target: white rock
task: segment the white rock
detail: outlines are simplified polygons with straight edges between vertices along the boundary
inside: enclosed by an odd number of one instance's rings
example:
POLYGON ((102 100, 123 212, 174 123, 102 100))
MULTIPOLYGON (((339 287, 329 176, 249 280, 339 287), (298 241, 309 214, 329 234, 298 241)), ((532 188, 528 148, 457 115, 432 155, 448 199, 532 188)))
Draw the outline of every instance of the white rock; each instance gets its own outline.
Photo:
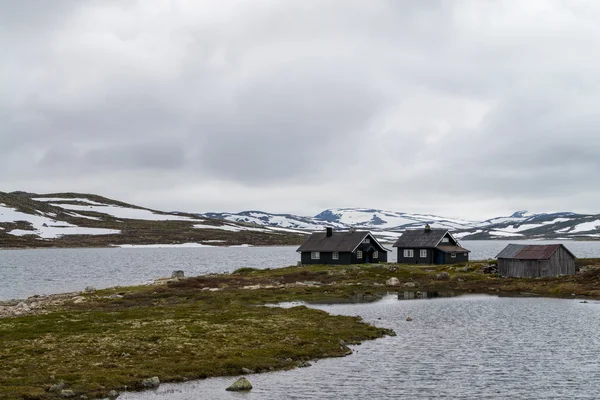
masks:
POLYGON ((386 281, 386 285, 389 286, 398 286, 400 285, 400 281, 395 277, 392 277, 386 281))

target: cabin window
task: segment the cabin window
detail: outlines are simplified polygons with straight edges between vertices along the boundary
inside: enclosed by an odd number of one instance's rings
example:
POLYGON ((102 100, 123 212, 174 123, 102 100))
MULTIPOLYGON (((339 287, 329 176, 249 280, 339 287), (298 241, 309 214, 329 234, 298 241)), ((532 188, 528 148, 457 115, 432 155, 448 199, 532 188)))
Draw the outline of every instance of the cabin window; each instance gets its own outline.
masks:
POLYGON ((404 257, 406 258, 410 258, 414 257, 414 250, 412 249, 405 249, 404 252, 404 257))
POLYGON ((363 252, 359 250, 356 253, 357 259, 362 259, 363 255, 363 252))
POLYGON ((373 254, 373 258, 375 258, 373 259, 378 258, 378 251, 374 251, 373 254))
POLYGON ((335 260, 339 260, 339 253, 337 252, 333 252, 332 255, 332 259, 335 260))
POLYGON ((451 253, 451 258, 456 258, 456 253, 451 253))
POLYGON ((320 258, 320 252, 311 252, 311 259, 315 260, 319 260, 320 258))
POLYGON ((369 238, 365 238, 363 241, 363 243, 370 243, 370 239, 369 238))
POLYGON ((443 243, 447 243, 449 242, 449 238, 448 237, 444 237, 442 240, 443 243))
POLYGON ((463 257, 464 255, 466 258, 467 254, 468 253, 463 253, 463 257))
POLYGON ((427 250, 425 249, 421 249, 420 252, 420 257, 422 258, 426 258, 427 256, 427 250))

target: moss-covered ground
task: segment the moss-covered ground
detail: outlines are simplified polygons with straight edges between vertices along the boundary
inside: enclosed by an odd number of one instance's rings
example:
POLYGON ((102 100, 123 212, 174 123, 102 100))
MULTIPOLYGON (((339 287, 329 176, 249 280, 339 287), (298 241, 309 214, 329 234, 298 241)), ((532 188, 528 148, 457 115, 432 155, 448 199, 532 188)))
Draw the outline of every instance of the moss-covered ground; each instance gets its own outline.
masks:
MULTIPOLYGON (((366 324, 357 317, 333 316, 321 311, 304 307, 284 308, 263 306, 269 303, 299 300, 308 302, 374 300, 391 291, 408 290, 448 291, 517 295, 524 292, 550 296, 569 296, 573 294, 600 298, 600 270, 594 269, 573 276, 543 279, 508 279, 481 273, 478 268, 487 263, 472 262, 468 265, 442 266, 415 266, 384 264, 357 266, 310 266, 265 270, 243 269, 230 274, 203 276, 173 281, 166 285, 108 289, 84 294, 85 302, 66 301, 47 314, 0 318, 0 399, 50 399, 58 397, 60 393, 47 390, 55 383, 64 382, 66 388, 91 398, 105 395, 111 390, 138 390, 143 379, 157 375, 163 383, 217 376, 240 375, 246 368, 257 372, 293 368, 301 362, 317 358, 347 355, 350 351, 346 345, 380 337, 393 332, 366 324), (400 287, 389 287, 384 284, 391 277, 399 278, 400 287), (449 280, 437 280, 437 274, 448 271, 449 280)), ((578 260, 579 266, 600 266, 600 260, 578 260)))

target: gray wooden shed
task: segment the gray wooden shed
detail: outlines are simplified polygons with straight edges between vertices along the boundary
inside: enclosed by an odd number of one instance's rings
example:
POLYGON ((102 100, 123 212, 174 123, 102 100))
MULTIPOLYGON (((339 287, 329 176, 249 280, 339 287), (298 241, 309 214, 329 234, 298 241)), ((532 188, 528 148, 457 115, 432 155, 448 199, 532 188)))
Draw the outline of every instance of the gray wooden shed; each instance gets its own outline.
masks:
POLYGON ((523 277, 527 278, 540 277, 553 277, 563 275, 570 275, 575 274, 575 257, 563 244, 541 245, 532 245, 510 244, 497 255, 498 261, 498 275, 506 277, 523 277))

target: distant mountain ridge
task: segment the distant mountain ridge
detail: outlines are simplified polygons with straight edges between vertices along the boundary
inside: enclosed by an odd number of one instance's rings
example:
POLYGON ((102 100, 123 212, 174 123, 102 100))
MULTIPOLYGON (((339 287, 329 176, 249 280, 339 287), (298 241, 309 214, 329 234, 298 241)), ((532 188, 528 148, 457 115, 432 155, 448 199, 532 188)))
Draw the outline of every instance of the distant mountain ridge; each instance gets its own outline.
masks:
POLYGON ((22 192, 0 193, 0 247, 40 247, 55 246, 70 247, 161 244, 234 245, 248 244, 253 245, 300 244, 309 233, 331 227, 342 230, 353 228, 372 231, 375 236, 390 245, 407 229, 423 228, 428 223, 431 227, 449 229, 458 239, 565 239, 600 240, 600 215, 565 212, 535 214, 521 210, 509 216, 496 217, 481 221, 425 214, 390 211, 371 208, 329 208, 312 217, 283 213, 272 213, 254 210, 235 213, 210 212, 206 213, 167 212, 154 210, 91 194, 67 193, 39 194, 22 192))
POLYGON ((312 217, 299 216, 291 214, 272 214, 262 211, 248 211, 237 213, 207 213, 202 216, 236 222, 254 223, 258 225, 315 231, 329 226, 339 229, 355 228, 372 230, 378 232, 380 236, 392 240, 405 230, 419 228, 427 224, 433 227, 449 229, 456 236, 462 239, 482 240, 487 239, 600 239, 600 214, 579 214, 571 212, 543 213, 537 214, 522 210, 509 215, 478 221, 456 218, 450 218, 427 214, 417 214, 382 210, 370 208, 330 208, 312 217))

